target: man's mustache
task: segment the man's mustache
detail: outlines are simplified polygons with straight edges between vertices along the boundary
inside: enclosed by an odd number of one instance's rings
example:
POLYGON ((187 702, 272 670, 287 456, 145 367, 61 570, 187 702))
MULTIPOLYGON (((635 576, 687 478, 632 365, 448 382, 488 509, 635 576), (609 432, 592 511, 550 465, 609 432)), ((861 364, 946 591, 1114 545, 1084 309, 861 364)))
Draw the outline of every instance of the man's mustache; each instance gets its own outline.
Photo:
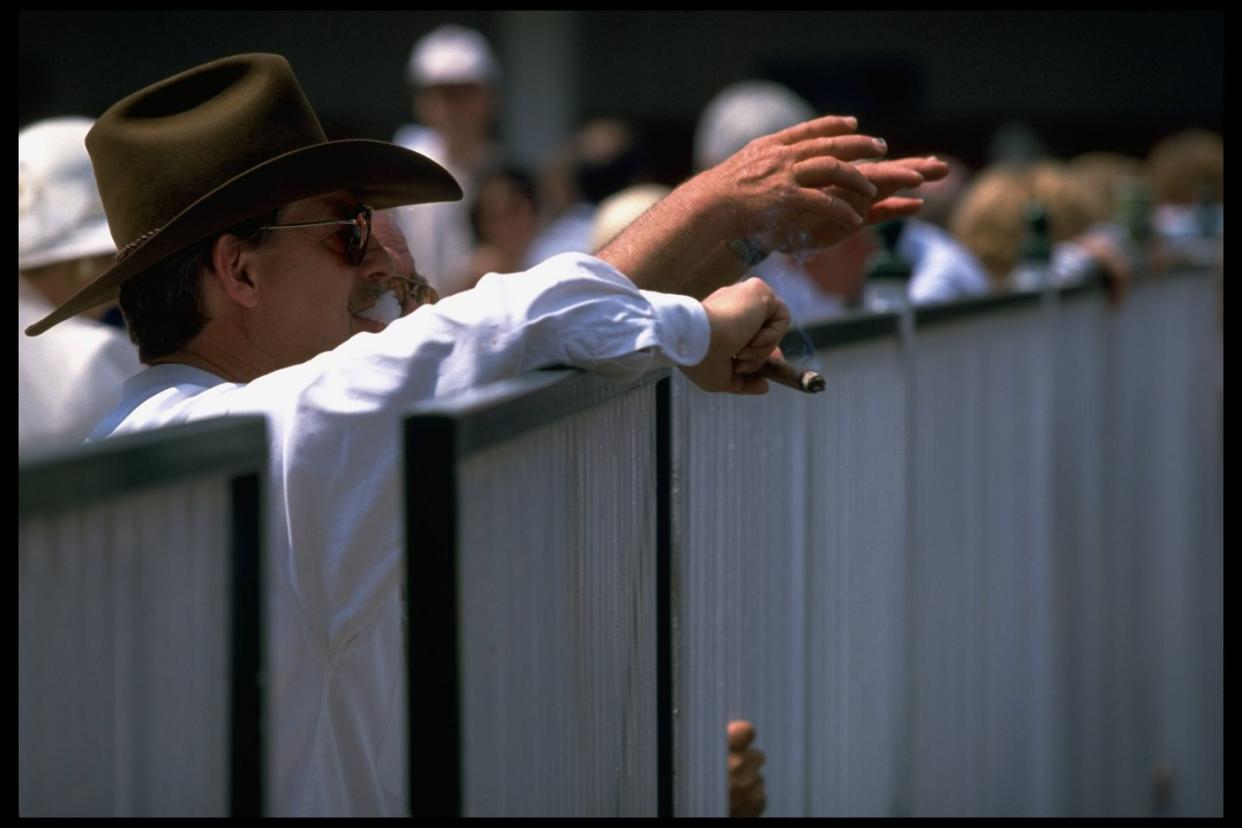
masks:
POLYGON ((355 315, 372 307, 389 290, 386 285, 387 279, 376 279, 363 282, 362 286, 351 295, 349 302, 349 312, 355 315))

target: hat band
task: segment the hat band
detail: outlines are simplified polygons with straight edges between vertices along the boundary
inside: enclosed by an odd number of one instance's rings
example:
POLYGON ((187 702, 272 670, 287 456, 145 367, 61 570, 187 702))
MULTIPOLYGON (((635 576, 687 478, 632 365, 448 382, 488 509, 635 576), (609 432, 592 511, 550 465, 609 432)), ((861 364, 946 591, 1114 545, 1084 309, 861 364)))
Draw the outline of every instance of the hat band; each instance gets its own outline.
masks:
POLYGON ((139 246, 148 239, 158 234, 164 228, 156 228, 143 234, 132 241, 119 250, 116 255, 116 262, 118 263, 124 260, 139 246))

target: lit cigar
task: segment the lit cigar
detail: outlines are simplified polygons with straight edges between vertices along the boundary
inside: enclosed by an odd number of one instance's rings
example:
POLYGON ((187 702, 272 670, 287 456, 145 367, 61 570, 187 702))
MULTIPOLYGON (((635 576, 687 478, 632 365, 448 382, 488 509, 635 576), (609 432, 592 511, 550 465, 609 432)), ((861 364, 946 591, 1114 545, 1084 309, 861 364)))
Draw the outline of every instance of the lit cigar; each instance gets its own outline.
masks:
POLYGON ((815 393, 822 392, 826 387, 826 382, 822 375, 816 372, 808 370, 802 371, 795 368, 785 361, 772 358, 767 358, 760 371, 761 375, 773 382, 807 393, 815 393))

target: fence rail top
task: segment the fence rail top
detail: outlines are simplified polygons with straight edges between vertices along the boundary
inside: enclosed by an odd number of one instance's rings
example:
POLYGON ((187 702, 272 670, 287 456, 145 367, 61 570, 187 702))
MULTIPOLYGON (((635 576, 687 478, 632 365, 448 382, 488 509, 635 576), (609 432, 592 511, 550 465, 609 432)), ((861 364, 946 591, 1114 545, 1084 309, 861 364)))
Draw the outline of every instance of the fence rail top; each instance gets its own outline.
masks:
MULTIPOLYGON (((798 345, 808 340, 814 350, 822 350, 849 345, 868 340, 895 336, 899 333, 900 315, 895 312, 852 311, 841 316, 812 321, 802 326, 801 331, 788 334, 783 345, 796 351, 798 345)), ((928 327, 1037 304, 1042 292, 1038 290, 1002 289, 991 293, 947 301, 915 305, 913 309, 915 328, 928 327)), ((1211 267, 1206 265, 1181 264, 1159 272, 1140 267, 1133 275, 1134 284, 1144 284, 1168 279, 1210 275, 1211 267)), ((1055 287, 1052 291, 1063 299, 1091 296, 1106 289, 1106 282, 1096 270, 1080 280, 1055 287)))
MULTIPOLYGON (((900 316, 895 312, 854 311, 842 316, 811 322, 801 328, 813 349, 817 351, 844 346, 868 340, 896 336, 899 330, 900 316)), ((786 336, 781 346, 786 350, 796 352, 796 346, 803 341, 803 336, 792 330, 786 336)))
MULTIPOLYGON (((816 351, 851 345, 868 340, 897 336, 900 331, 900 313, 893 311, 878 312, 857 310, 839 316, 810 322, 802 326, 801 333, 793 332, 787 335, 783 344, 794 349, 806 339, 816 351)), ((913 308, 915 327, 924 327, 1039 303, 1040 290, 1011 290, 1005 289, 981 295, 925 304, 916 304, 913 308)), ((1064 295, 1084 295, 1102 289, 1103 283, 1099 276, 1093 274, 1080 281, 1055 288, 1055 292, 1064 295)))
POLYGON ((541 426, 558 421, 640 388, 653 384, 669 375, 669 368, 653 370, 634 380, 623 382, 608 379, 576 369, 557 367, 491 383, 411 409, 406 420, 407 445, 417 445, 422 431, 430 425, 434 434, 442 435, 445 423, 452 423, 456 456, 463 457, 487 447, 513 438, 541 426))
POLYGON ((1041 290, 1011 290, 970 297, 948 302, 917 305, 914 309, 915 328, 927 327, 965 318, 1038 305, 1042 294, 1041 290))
POLYGON ((267 429, 264 417, 236 416, 189 423, 111 438, 105 441, 33 455, 19 463, 19 514, 23 516, 68 508, 98 499, 189 477, 218 473, 264 473, 267 466, 267 429))
MULTIPOLYGON (((451 433, 454 453, 459 458, 601 404, 669 376, 670 369, 659 369, 630 382, 617 382, 572 368, 554 368, 494 382, 412 408, 406 415, 406 439, 412 447, 428 439, 442 440, 451 433)), ((857 311, 838 317, 807 323, 800 332, 788 334, 785 341, 793 351, 807 339, 816 351, 899 336, 900 313, 857 311)), ((1012 290, 940 303, 914 306, 913 313, 916 329, 1039 304, 1040 290, 1012 290)), ((1055 288, 1056 294, 1066 297, 1091 295, 1105 287, 1102 279, 1093 273, 1081 281, 1055 288)), ((1207 271, 1201 268, 1179 268, 1166 274, 1136 273, 1137 283, 1174 275, 1196 275, 1207 271)))

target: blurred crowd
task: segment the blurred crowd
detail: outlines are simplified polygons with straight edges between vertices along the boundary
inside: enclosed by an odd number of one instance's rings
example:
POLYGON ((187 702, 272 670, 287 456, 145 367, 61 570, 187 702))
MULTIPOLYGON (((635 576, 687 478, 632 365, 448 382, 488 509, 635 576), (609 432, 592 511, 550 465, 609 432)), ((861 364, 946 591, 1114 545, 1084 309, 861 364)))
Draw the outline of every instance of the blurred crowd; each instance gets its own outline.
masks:
MULTIPOLYGON (((1180 131, 1159 142, 1145 159, 1102 150, 1065 160, 1050 156, 1037 134, 1022 124, 1004 123, 994 133, 987 166, 975 170, 945 147, 952 174, 919 189, 925 204, 919 216, 881 226, 810 256, 770 255, 752 271, 775 288, 801 323, 860 309, 886 309, 903 300, 914 304, 945 301, 1011 288, 1029 289, 1096 276, 1105 280, 1114 301, 1121 301, 1134 270, 1187 262, 1218 263, 1223 235, 1223 140, 1203 130, 1180 131)), ((678 182, 657 181, 641 131, 619 118, 592 119, 535 171, 507 164, 504 149, 494 138, 503 74, 493 50, 478 32, 446 25, 419 39, 411 53, 406 75, 419 124, 401 127, 394 140, 445 163, 466 189, 463 202, 407 212, 401 221, 420 268, 442 297, 469 288, 486 272, 518 272, 563 251, 596 252, 678 182)), ((821 114, 792 90, 771 81, 749 80, 724 87, 700 112, 690 152, 696 171, 718 164, 750 141, 821 114)))
MULTIPOLYGON (((1122 302, 1133 273, 1190 263, 1221 264, 1223 235, 1223 142, 1221 136, 1200 130, 1179 131, 1158 142, 1144 159, 1102 150, 1066 159, 1051 157, 1036 133, 1021 124, 1004 124, 995 131, 987 164, 976 170, 944 147, 951 174, 918 190, 925 203, 918 216, 878 225, 828 249, 795 255, 771 254, 752 269, 784 299, 798 325, 846 313, 952 300, 1001 290, 1030 289, 1092 277, 1104 279, 1113 302, 1122 302)), ((565 147, 551 148, 540 169, 523 169, 511 160, 497 134, 505 71, 488 41, 477 31, 447 24, 416 40, 404 69, 414 121, 397 129, 393 141, 435 159, 451 172, 464 189, 463 200, 389 211, 408 252, 409 274, 430 301, 469 289, 486 273, 518 273, 560 252, 596 252, 679 182, 658 180, 647 139, 636 125, 619 118, 596 118, 580 126, 565 147)), ((116 401, 120 380, 140 367, 118 311, 107 309, 36 339, 20 335, 20 330, 92 279, 115 254, 81 138, 92 123, 84 118, 60 118, 32 125, 19 133, 19 453, 82 441, 96 418, 116 401)), ((824 113, 783 85, 756 78, 724 87, 699 113, 692 145, 683 149, 698 171, 716 165, 752 140, 824 113)))

